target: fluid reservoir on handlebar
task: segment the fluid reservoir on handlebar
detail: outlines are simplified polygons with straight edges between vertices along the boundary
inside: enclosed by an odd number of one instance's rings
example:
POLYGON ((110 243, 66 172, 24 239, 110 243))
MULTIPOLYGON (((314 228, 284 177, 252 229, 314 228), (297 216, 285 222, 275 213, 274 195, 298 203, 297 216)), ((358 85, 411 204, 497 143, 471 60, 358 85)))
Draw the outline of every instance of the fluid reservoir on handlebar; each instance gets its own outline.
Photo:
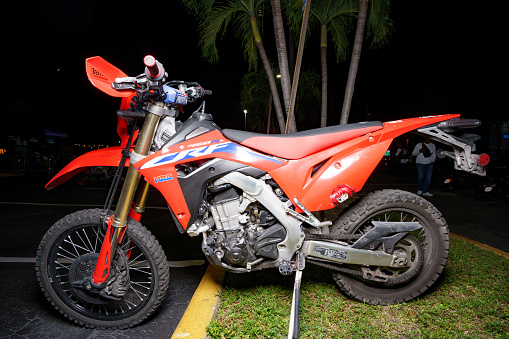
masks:
POLYGON ((163 84, 163 88, 165 95, 166 93, 166 97, 164 100, 165 103, 172 104, 185 105, 187 104, 187 100, 188 98, 186 94, 178 90, 168 86, 164 85, 163 84))

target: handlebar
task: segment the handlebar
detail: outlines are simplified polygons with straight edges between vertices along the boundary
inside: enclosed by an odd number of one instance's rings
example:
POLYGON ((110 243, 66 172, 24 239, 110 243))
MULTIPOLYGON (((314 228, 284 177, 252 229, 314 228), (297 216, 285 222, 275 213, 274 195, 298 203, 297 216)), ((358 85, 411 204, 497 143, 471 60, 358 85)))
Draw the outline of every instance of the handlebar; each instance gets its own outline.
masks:
POLYGON ((189 102, 192 102, 203 97, 212 95, 212 91, 204 89, 199 83, 176 80, 166 82, 167 75, 162 64, 155 59, 152 55, 146 55, 143 60, 145 67, 145 73, 135 77, 126 77, 116 78, 111 85, 114 89, 119 91, 128 90, 133 90, 140 91, 144 101, 161 100, 168 104, 185 105, 189 102), (152 93, 146 90, 155 90, 152 93))
POLYGON ((145 71, 146 75, 150 80, 155 81, 162 80, 164 76, 164 69, 161 63, 159 63, 152 55, 148 55, 144 57, 144 63, 146 67, 145 71))

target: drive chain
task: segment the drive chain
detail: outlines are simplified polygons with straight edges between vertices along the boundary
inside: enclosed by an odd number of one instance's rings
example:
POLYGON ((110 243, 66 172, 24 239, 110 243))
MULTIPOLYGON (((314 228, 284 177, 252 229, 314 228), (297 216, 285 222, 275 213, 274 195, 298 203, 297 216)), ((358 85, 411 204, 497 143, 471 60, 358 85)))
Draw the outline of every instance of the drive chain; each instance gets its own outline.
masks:
POLYGON ((336 265, 330 264, 312 259, 307 257, 306 262, 332 270, 353 275, 361 276, 362 278, 363 274, 362 271, 358 270, 351 269, 343 267, 340 267, 336 265))
POLYGON ((341 233, 336 235, 337 234, 316 234, 308 232, 305 231, 305 236, 306 240, 316 239, 317 240, 346 240, 344 241, 352 240, 356 240, 362 237, 363 234, 345 234, 341 233))

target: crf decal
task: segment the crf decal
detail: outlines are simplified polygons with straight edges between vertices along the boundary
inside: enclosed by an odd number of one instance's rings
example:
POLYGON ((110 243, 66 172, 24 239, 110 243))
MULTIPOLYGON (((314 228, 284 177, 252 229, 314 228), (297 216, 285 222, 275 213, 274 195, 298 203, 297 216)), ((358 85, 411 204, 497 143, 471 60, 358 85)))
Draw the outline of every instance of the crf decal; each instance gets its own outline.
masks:
POLYGON ((343 184, 345 185, 339 185, 333 188, 330 194, 330 200, 332 204, 336 206, 340 204, 345 201, 355 193, 355 192, 349 185, 343 184))
POLYGON ((219 152, 235 154, 249 162, 249 157, 272 161, 282 164, 284 163, 279 160, 266 156, 262 154, 254 152, 246 148, 231 142, 224 142, 226 143, 214 144, 196 148, 159 156, 149 161, 138 169, 145 169, 168 164, 201 156, 208 155, 219 152))
POLYGON ((170 173, 166 175, 162 175, 160 176, 154 177, 154 181, 155 183, 159 183, 171 180, 173 179, 172 173, 170 173))

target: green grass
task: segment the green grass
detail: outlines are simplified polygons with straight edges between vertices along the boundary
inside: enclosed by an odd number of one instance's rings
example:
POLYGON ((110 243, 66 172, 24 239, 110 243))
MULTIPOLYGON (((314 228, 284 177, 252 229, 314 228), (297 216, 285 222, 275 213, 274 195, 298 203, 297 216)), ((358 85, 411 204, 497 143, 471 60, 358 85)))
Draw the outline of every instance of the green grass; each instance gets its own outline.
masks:
MULTIPOLYGON (((328 270, 308 264, 303 274, 300 308, 300 338, 509 338, 509 260, 461 240, 452 238, 449 260, 442 279, 432 291, 408 303, 390 306, 371 306, 353 301, 344 296, 335 285, 328 270)), ((224 281, 224 288, 217 317, 208 327, 208 334, 213 338, 287 338, 294 276, 283 277, 275 269, 247 274, 227 274, 224 281)))

